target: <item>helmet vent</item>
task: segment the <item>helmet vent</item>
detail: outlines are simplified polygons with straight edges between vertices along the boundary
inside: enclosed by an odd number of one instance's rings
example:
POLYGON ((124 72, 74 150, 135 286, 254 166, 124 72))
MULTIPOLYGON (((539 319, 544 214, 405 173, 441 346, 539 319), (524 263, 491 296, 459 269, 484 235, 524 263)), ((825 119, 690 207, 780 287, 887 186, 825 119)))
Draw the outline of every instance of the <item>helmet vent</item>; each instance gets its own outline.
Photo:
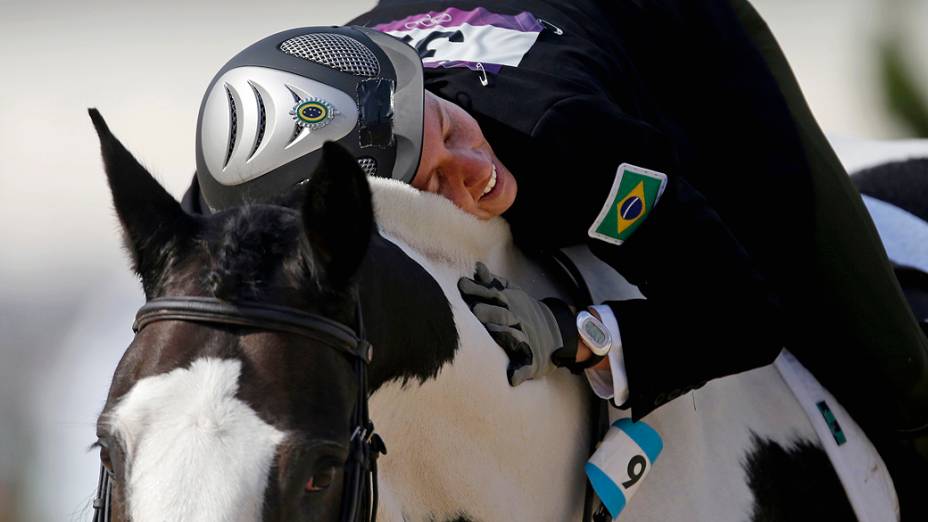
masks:
POLYGON ((288 143, 288 146, 292 143, 298 138, 301 133, 303 129, 301 126, 294 124, 294 131, 290 140, 288 143))
POLYGON ((230 113, 230 129, 227 153, 223 167, 224 168, 227 166, 233 152, 237 135, 237 114, 236 105, 230 89, 226 86, 225 90, 227 95, 230 113))
POLYGON ((352 38, 337 34, 327 33, 312 33, 295 37, 284 41, 280 46, 280 50, 288 54, 344 72, 357 76, 372 77, 377 76, 380 71, 379 63, 373 52, 360 42, 352 38))
POLYGON ((377 172, 377 163, 375 158, 369 157, 362 157, 357 159, 358 164, 364 171, 367 176, 375 176, 377 172))
POLYGON ((257 135, 249 158, 254 156, 258 149, 263 139, 266 128, 266 108, 262 96, 255 86, 250 81, 249 84, 252 88, 258 105, 258 126, 257 135))

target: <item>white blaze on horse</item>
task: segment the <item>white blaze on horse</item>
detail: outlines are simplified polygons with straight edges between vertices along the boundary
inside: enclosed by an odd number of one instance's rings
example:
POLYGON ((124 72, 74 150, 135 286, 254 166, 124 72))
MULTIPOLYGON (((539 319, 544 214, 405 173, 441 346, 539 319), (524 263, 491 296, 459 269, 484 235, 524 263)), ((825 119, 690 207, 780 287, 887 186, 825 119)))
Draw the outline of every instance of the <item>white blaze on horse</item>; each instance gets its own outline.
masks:
MULTIPOLYGON (((370 416, 390 451, 379 460, 379 519, 387 521, 564 521, 582 518, 590 413, 587 383, 565 371, 512 388, 506 378, 507 359, 460 297, 456 284, 479 260, 541 298, 562 293, 549 274, 515 248, 503 220, 478 221, 443 199, 385 179, 368 181, 348 154, 329 146, 322 166, 288 205, 251 205, 209 216, 188 216, 114 138, 96 114, 108 178, 132 258, 149 300, 182 295, 226 302, 260 302, 304 311, 354 326, 360 305, 367 339, 375 346, 369 368, 370 416)), ((112 476, 112 520, 163 521, 339 520, 349 491, 344 482, 360 382, 351 358, 298 334, 251 325, 235 325, 167 318, 142 327, 118 365, 98 428, 102 459, 112 476)), ((798 363, 786 356, 776 365, 722 379, 670 402, 645 420, 663 436, 664 452, 620 518, 631 521, 840 519, 887 520, 896 517, 896 500, 885 467, 856 424, 798 363), (826 403, 832 422, 821 413, 819 403, 826 403)), ((617 276, 602 273, 597 298, 628 298, 636 292, 617 276)))

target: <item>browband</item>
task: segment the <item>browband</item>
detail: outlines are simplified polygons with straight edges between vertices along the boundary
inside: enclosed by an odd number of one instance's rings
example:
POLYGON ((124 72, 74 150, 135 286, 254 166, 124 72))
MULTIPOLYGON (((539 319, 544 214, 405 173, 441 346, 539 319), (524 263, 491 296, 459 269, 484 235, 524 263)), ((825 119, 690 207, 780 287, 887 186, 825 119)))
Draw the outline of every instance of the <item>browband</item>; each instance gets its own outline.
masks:
POLYGON ((162 297, 149 300, 139 309, 132 327, 134 332, 138 332, 151 323, 168 320, 176 320, 250 327, 263 330, 270 330, 303 336, 328 345, 369 362, 372 356, 370 345, 349 328, 331 319, 294 308, 249 301, 228 302, 206 297, 162 297))

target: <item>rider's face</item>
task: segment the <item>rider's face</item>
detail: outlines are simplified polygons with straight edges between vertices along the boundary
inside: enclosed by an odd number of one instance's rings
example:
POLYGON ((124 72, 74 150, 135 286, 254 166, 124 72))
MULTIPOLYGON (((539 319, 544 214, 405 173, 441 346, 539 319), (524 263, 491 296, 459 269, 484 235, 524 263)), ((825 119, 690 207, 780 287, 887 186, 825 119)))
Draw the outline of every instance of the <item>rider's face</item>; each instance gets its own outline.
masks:
POLYGON ((516 181, 510 172, 496 157, 475 119, 461 108, 426 91, 423 145, 421 160, 416 174, 411 185, 421 190, 439 194, 451 200, 461 209, 482 219, 487 219, 498 216, 507 210, 515 200, 517 189, 516 181))

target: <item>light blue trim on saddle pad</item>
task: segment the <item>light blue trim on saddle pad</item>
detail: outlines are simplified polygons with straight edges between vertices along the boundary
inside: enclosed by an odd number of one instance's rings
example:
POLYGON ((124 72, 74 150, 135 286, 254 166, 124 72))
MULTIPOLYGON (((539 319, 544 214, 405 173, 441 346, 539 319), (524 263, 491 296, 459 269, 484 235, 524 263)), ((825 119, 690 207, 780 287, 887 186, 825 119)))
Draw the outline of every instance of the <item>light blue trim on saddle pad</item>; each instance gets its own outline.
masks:
POLYGON ((626 505, 626 500, 625 496, 617 485, 600 469, 595 465, 589 462, 585 464, 585 470, 588 478, 597 496, 613 517, 616 518, 626 505))
POLYGON ((663 450, 663 441, 657 432, 644 422, 632 422, 629 418, 624 418, 616 421, 613 425, 624 432, 644 451, 648 458, 653 464, 663 450))

